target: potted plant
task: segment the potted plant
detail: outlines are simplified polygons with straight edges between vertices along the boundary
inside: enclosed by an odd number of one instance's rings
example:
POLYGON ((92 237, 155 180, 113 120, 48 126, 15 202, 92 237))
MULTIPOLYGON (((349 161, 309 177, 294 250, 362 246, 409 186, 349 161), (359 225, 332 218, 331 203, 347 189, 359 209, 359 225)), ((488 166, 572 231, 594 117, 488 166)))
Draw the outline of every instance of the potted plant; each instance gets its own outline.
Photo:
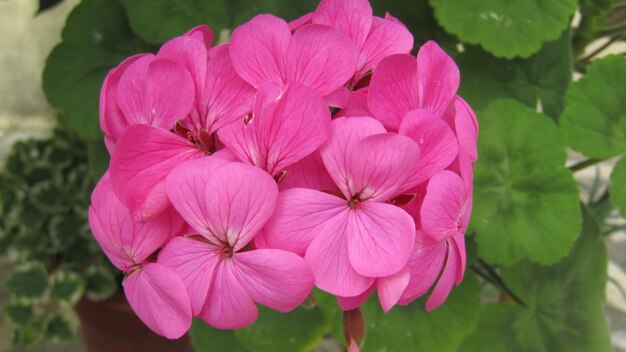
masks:
POLYGON ((123 296, 118 293, 121 279, 101 253, 93 238, 87 222, 87 206, 94 183, 88 167, 86 142, 66 127, 59 125, 47 139, 32 139, 15 143, 0 174, 0 253, 8 258, 8 264, 14 269, 5 284, 11 298, 3 310, 14 326, 13 344, 17 347, 32 347, 45 340, 58 341, 71 341, 76 335, 78 325, 73 311, 77 312, 82 324, 80 329, 86 346, 92 351, 115 349, 117 351, 158 350, 155 345, 184 350, 188 340, 169 342, 151 333, 131 312, 123 296))

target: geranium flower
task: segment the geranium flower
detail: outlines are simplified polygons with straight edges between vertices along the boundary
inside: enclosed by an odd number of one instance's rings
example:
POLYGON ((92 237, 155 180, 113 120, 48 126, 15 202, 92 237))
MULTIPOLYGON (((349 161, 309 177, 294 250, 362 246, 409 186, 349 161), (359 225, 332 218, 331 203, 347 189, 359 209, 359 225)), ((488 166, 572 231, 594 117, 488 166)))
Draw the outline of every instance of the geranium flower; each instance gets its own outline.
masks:
POLYGON ((264 241, 271 247, 289 250, 304 256, 314 272, 316 286, 331 293, 341 296, 354 296, 362 293, 369 288, 376 278, 393 275, 402 269, 406 264, 414 242, 415 225, 410 215, 397 206, 386 203, 398 195, 400 189, 411 173, 419 158, 419 148, 409 137, 387 133, 382 125, 374 119, 366 117, 352 117, 332 120, 330 140, 320 149, 322 161, 341 193, 337 195, 304 188, 291 188, 280 193, 275 213, 264 229, 264 241))
POLYGON ((248 245, 265 224, 273 212, 278 194, 277 185, 269 174, 255 167, 239 163, 228 162, 215 158, 206 158, 187 162, 177 167, 167 178, 167 191, 173 205, 198 235, 173 238, 159 254, 158 262, 170 268, 180 275, 188 290, 194 315, 198 315, 210 325, 223 329, 241 328, 255 321, 258 313, 255 302, 285 313, 295 308, 305 300, 313 286, 313 275, 306 262, 300 257, 290 252, 274 249, 253 249, 248 245))
MULTIPOLYGON (((181 122, 175 126, 175 120, 170 121, 169 125, 160 126, 137 125, 126 128, 118 140, 119 148, 115 148, 112 154, 110 169, 113 188, 120 199, 129 209, 137 221, 143 221, 159 213, 170 205, 165 193, 164 180, 171 170, 183 161, 213 154, 218 150, 215 133, 218 129, 249 113, 252 107, 254 89, 242 80, 235 72, 230 62, 227 44, 212 48, 206 47, 211 38, 209 28, 201 27, 191 31, 187 35, 175 38, 168 42, 161 48, 158 57, 165 57, 168 61, 187 68, 193 78, 191 90, 186 93, 191 100, 185 114, 181 116, 181 122)), ((235 159, 233 155, 227 156, 222 153, 223 157, 235 159)), ((177 94, 170 91, 162 94, 173 94, 174 98, 177 94)))
POLYGON ((113 265, 126 274, 123 283, 125 295, 132 309, 147 326, 157 333, 172 339, 181 337, 190 327, 192 314, 190 301, 182 281, 175 272, 163 265, 155 262, 151 256, 171 238, 178 234, 183 226, 183 221, 175 211, 167 210, 158 216, 144 223, 135 223, 130 213, 116 197, 111 187, 109 175, 105 174, 96 187, 92 195, 92 204, 89 210, 89 223, 95 238, 113 265))
POLYGON ((241 77, 255 88, 259 88, 267 82, 275 82, 282 85, 292 81, 298 82, 324 96, 329 94, 347 82, 354 74, 357 63, 357 56, 354 46, 348 37, 331 27, 319 25, 304 25, 292 35, 288 23, 272 15, 259 15, 233 31, 230 42, 230 53, 233 65, 241 77))

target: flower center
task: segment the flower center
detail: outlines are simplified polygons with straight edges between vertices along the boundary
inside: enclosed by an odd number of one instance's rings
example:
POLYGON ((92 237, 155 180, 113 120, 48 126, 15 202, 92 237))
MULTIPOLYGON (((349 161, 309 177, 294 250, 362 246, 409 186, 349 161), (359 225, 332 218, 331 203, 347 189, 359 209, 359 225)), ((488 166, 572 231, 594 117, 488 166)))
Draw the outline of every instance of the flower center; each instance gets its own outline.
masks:
POLYGON ((351 209, 355 209, 359 207, 361 203, 360 195, 359 194, 355 194, 348 202, 348 207, 351 209))
POLYGON ((224 245, 221 249, 219 254, 220 258, 230 258, 232 257, 234 252, 233 247, 228 244, 224 244, 224 245))

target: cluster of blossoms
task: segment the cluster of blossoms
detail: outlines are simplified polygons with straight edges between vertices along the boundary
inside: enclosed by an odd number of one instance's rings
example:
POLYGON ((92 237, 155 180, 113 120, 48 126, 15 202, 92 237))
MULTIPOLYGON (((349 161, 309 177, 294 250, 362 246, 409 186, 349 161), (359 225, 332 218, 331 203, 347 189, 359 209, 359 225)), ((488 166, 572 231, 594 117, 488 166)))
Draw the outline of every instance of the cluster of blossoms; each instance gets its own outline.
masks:
POLYGON ((420 47, 416 58, 410 54, 414 44, 412 35, 395 17, 375 17, 367 0, 322 0, 316 11, 290 23, 270 15, 260 15, 233 30, 229 44, 212 46, 213 33, 203 25, 165 43, 156 54, 140 54, 127 59, 109 73, 101 90, 100 122, 111 157, 110 167, 93 192, 89 218, 94 235, 111 262, 125 273, 124 290, 132 309, 155 332, 174 339, 188 331, 193 315, 220 329, 242 328, 257 320, 257 303, 285 313, 301 305, 315 286, 336 296, 342 310, 356 309, 375 289, 384 312, 399 304, 405 305, 432 290, 425 309, 435 309, 462 280, 466 261, 464 234, 471 210, 472 174, 478 129, 472 109, 457 95, 459 71, 452 59, 433 41, 420 47))

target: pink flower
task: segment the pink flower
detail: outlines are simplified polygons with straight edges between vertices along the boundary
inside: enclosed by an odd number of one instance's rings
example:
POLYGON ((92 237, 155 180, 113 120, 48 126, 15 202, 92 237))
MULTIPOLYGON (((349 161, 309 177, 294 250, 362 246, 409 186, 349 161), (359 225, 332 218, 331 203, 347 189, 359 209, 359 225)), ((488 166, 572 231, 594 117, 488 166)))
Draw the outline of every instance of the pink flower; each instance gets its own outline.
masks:
POLYGON ((382 122, 384 126, 393 131, 397 131, 404 116, 409 112, 416 109, 425 110, 438 117, 442 117, 455 97, 459 85, 460 77, 458 68, 452 59, 434 42, 430 41, 423 45, 418 52, 417 59, 410 55, 406 54, 391 55, 382 60, 373 74, 369 88, 368 104, 375 118, 382 122))
POLYGON ((402 186, 410 175, 419 158, 419 147, 408 137, 387 133, 382 125, 372 118, 362 117, 336 118, 331 125, 331 138, 320 150, 323 163, 340 191, 341 196, 304 188, 288 189, 280 193, 274 214, 264 229, 264 240, 270 247, 288 250, 304 256, 314 272, 316 287, 340 296, 353 296, 361 294, 370 287, 376 278, 390 276, 402 270, 408 261, 415 234, 415 225, 409 214, 397 206, 386 203, 398 195, 402 186))
POLYGON ((177 120, 184 117, 189 113, 193 100, 193 81, 188 71, 178 63, 149 54, 142 54, 130 57, 109 72, 102 87, 100 97, 100 125, 105 135, 105 141, 109 152, 113 152, 117 141, 128 126, 139 124, 145 124, 167 129, 171 129, 177 120))
POLYGON ((383 19, 374 15, 368 0, 322 0, 310 18, 311 23, 325 25, 333 27, 350 37, 355 46, 358 56, 357 68, 352 83, 356 84, 367 72, 373 70, 382 59, 392 54, 407 54, 413 49, 413 37, 403 24, 388 14, 383 19))
POLYGON ((277 175, 291 165, 317 150, 327 140, 330 130, 330 112, 324 100, 313 91, 297 82, 289 82, 283 87, 268 81, 257 93, 252 115, 248 118, 233 123, 221 129, 218 134, 221 141, 242 161, 260 167, 273 176, 277 175))
POLYGON ((464 236, 471 212, 471 190, 467 190, 467 185, 459 175, 451 171, 446 170, 437 174, 430 179, 420 208, 419 219, 422 230, 417 232, 415 246, 408 263, 411 278, 407 288, 398 302, 402 304, 407 304, 426 293, 439 277, 437 283, 426 304, 426 309, 431 310, 442 304, 449 294, 454 284, 458 285, 462 280, 465 268, 466 257, 464 236))
POLYGON ((270 15, 259 15, 233 31, 230 43, 230 53, 234 68, 244 80, 256 88, 260 88, 265 82, 275 82, 281 84, 296 81, 313 90, 322 96, 326 96, 347 82, 354 74, 357 63, 357 57, 354 47, 349 38, 331 27, 319 25, 304 25, 292 35, 288 24, 284 20, 270 15))
MULTIPOLYGON (((167 125, 152 126, 139 125, 126 128, 119 138, 118 147, 113 151, 110 168, 112 185, 119 198, 129 209, 136 221, 146 220, 159 213, 170 205, 165 192, 164 181, 171 170, 185 160, 198 158, 215 153, 217 149, 215 133, 218 129, 244 116, 251 111, 254 89, 238 77, 231 65, 226 45, 210 48, 206 47, 212 37, 207 27, 198 27, 186 35, 172 39, 161 48, 158 57, 166 57, 168 62, 178 62, 180 67, 191 72, 192 84, 191 90, 186 93, 191 100, 186 113, 179 118, 185 118, 174 128, 174 119, 167 125)), ((221 156, 232 159, 236 158, 224 151, 221 156)))
POLYGON ((231 329, 244 327, 255 321, 258 313, 255 302, 283 312, 293 310, 306 299, 313 285, 313 276, 307 264, 301 257, 289 252, 273 249, 251 249, 249 244, 265 224, 275 207, 278 190, 273 178, 260 169, 240 163, 227 162, 216 158, 206 158, 186 162, 177 167, 167 178, 167 191, 173 205, 198 235, 173 238, 159 254, 158 262, 170 268, 181 277, 189 293, 193 312, 209 324, 220 329, 231 329))
POLYGON ((142 321, 155 332, 169 338, 180 338, 191 326, 191 305, 182 280, 169 268, 150 259, 153 254, 170 238, 179 233, 183 224, 182 219, 173 211, 169 210, 145 223, 135 223, 129 212, 119 201, 113 193, 107 172, 99 182, 92 195, 92 204, 89 210, 89 222, 95 238, 113 265, 126 273, 123 285, 129 304, 142 321))

